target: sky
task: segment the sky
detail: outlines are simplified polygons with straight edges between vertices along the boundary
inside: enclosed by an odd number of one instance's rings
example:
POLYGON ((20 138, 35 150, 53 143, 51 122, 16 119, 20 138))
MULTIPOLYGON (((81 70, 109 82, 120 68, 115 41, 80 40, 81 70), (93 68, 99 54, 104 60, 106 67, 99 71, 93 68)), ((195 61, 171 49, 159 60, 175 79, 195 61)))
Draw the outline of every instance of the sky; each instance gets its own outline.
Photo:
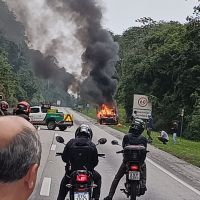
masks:
POLYGON ((122 34, 126 29, 130 27, 140 25, 134 20, 144 17, 150 17, 157 21, 161 20, 170 21, 170 20, 177 21, 184 23, 187 16, 193 14, 193 7, 197 4, 198 0, 101 0, 104 7, 104 13, 103 26, 116 34, 122 34))

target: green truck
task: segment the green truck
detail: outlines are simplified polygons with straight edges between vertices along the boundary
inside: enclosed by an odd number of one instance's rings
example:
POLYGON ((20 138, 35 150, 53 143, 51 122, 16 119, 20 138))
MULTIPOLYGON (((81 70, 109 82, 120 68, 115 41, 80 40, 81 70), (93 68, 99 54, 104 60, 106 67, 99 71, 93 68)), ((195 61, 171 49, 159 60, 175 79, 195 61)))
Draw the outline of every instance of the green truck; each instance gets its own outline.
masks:
POLYGON ((49 130, 53 130, 57 127, 62 131, 66 130, 67 128, 73 126, 73 116, 68 114, 65 115, 63 112, 58 112, 58 110, 56 109, 51 109, 51 107, 39 106, 34 106, 32 107, 31 108, 30 119, 32 124, 35 125, 46 125, 49 130))

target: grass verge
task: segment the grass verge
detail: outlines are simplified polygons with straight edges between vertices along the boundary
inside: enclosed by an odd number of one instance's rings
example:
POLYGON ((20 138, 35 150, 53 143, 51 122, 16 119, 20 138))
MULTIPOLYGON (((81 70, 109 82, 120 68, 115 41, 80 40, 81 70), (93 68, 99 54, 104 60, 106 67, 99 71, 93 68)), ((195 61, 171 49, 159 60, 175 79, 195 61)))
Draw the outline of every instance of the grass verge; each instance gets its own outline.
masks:
POLYGON ((188 140, 181 138, 177 138, 177 144, 173 144, 173 140, 171 135, 169 136, 170 138, 169 143, 168 141, 167 145, 162 144, 157 138, 159 135, 160 134, 156 132, 152 132, 153 141, 152 145, 153 145, 158 148, 173 155, 194 165, 198 167, 200 167, 200 142, 197 142, 188 140))
MULTIPOLYGON (((172 137, 170 134, 170 139, 167 145, 163 145, 157 138, 159 135, 159 133, 157 132, 152 132, 153 141, 152 144, 154 146, 177 157, 181 159, 198 167, 200 167, 200 142, 197 142, 188 140, 181 138, 177 138, 177 144, 174 145, 173 142, 172 137)), ((120 120, 120 124, 118 125, 108 125, 111 127, 122 132, 126 133, 128 132, 129 124, 126 124, 125 121, 120 120)), ((83 110, 82 113, 94 119, 96 119, 96 110, 91 108, 88 110, 83 110)), ((125 119, 125 117, 123 109, 119 109, 119 118, 121 119, 125 119)), ((145 134, 146 136, 146 131, 145 134)))

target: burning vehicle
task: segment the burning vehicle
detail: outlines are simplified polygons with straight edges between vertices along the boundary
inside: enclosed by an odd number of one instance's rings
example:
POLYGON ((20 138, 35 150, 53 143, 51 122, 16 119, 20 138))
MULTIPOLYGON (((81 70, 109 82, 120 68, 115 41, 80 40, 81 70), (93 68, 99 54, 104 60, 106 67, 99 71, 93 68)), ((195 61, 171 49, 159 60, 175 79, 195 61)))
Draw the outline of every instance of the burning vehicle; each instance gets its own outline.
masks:
POLYGON ((100 105, 98 110, 97 111, 97 117, 98 121, 100 124, 104 124, 117 125, 118 123, 118 114, 116 106, 113 105, 111 106, 105 104, 101 104, 103 105, 100 105))

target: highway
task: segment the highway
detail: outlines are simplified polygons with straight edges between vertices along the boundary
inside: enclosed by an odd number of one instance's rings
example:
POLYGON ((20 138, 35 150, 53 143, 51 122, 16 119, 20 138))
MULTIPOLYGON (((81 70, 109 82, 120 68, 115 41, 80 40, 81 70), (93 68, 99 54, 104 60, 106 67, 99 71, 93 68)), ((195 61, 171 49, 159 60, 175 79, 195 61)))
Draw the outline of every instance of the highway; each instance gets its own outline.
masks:
MULTIPOLYGON (((98 146, 99 153, 105 153, 107 158, 99 158, 99 164, 96 169, 102 176, 102 181, 101 200, 108 194, 112 180, 122 161, 122 156, 114 152, 121 150, 121 146, 112 146, 110 141, 117 139, 121 144, 121 140, 113 134, 108 133, 106 130, 105 125, 100 126, 93 121, 87 119, 70 109, 61 108, 61 111, 68 112, 74 116, 74 126, 63 132, 58 130, 50 131, 45 128, 47 127, 41 127, 39 133, 43 148, 41 164, 39 171, 37 184, 34 192, 30 200, 56 200, 58 194, 60 182, 64 174, 64 164, 60 157, 55 156, 56 152, 62 152, 64 147, 65 146, 56 142, 55 137, 58 135, 62 136, 67 143, 73 137, 77 126, 84 122, 90 125, 93 131, 93 142, 96 143, 99 138, 104 137, 109 141, 104 145, 98 146)), ((145 195, 137 198, 140 200, 196 200, 200 199, 200 191, 182 180, 180 176, 179 178, 174 174, 173 174, 163 167, 148 158, 147 161, 147 191, 145 195)), ((122 179, 117 189, 113 199, 116 200, 127 199, 125 195, 119 190, 123 187, 124 179, 122 179)))

